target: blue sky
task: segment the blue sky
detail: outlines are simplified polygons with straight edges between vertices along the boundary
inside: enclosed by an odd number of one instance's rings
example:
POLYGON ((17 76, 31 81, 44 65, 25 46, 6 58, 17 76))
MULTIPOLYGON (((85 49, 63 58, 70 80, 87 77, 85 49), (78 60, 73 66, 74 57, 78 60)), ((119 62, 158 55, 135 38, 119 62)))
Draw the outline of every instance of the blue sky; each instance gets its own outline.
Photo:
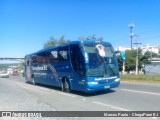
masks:
MULTIPOLYGON (((27 54, 37 51, 43 48, 43 44, 52 36, 58 38, 64 35, 66 39, 75 40, 81 36, 88 36, 94 34, 98 37, 103 37, 103 41, 107 41, 112 43, 113 47, 122 46, 126 47, 130 47, 130 41, 128 24, 135 23, 135 29, 132 31, 139 36, 138 40, 144 45, 148 43, 152 45, 160 45, 160 0, 0 0, 0 57, 23 57, 27 54)), ((136 38, 132 41, 134 42, 136 38)))

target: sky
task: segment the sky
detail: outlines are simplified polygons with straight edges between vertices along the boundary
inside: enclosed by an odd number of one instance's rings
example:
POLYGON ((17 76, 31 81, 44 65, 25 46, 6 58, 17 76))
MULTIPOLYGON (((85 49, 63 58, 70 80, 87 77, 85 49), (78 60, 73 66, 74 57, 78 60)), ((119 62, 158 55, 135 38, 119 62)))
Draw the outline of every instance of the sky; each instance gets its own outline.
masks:
POLYGON ((144 45, 149 44, 156 46, 160 45, 160 0, 0 0, 0 57, 23 57, 27 54, 35 52, 43 48, 44 43, 52 36, 58 39, 62 36, 65 36, 65 39, 76 40, 81 36, 89 36, 95 34, 97 38, 103 37, 103 40, 111 43, 115 49, 117 46, 130 47, 130 31, 128 25, 133 23, 135 26, 133 30, 134 34, 139 36, 138 38, 134 37, 133 40, 134 43, 136 39, 144 45))

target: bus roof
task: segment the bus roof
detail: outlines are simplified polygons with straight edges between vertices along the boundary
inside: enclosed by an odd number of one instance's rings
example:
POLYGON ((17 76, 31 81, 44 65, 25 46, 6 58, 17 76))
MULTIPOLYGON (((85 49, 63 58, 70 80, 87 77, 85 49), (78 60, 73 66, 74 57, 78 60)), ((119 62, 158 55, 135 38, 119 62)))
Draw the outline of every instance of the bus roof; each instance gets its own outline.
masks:
POLYGON ((71 44, 75 44, 86 43, 101 42, 102 44, 102 42, 106 44, 111 45, 109 42, 102 41, 90 40, 85 40, 81 41, 79 40, 75 40, 77 41, 73 41, 66 43, 62 44, 58 44, 47 48, 42 49, 36 52, 26 55, 25 58, 28 56, 29 56, 43 52, 48 51, 55 48, 67 45, 71 44))

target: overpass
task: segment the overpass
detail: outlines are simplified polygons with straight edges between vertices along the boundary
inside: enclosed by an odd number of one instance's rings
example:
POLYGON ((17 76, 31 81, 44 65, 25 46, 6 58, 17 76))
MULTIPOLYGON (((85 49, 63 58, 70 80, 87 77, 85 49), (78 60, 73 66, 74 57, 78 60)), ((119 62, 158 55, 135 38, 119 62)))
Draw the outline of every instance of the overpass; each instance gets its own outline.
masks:
POLYGON ((0 57, 0 60, 12 60, 22 62, 24 63, 24 58, 18 58, 6 57, 0 57))

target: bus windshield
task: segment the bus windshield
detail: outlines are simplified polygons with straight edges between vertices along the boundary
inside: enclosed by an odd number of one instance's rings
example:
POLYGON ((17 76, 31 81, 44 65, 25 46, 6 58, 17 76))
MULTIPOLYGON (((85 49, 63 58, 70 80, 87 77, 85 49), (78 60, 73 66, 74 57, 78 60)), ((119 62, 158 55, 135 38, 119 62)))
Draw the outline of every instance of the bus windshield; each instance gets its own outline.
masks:
POLYGON ((112 76, 118 74, 119 71, 116 57, 114 54, 114 51, 111 45, 110 44, 102 43, 94 43, 96 42, 90 43, 84 42, 83 44, 83 48, 86 54, 88 62, 86 64, 86 75, 89 76, 112 76))

